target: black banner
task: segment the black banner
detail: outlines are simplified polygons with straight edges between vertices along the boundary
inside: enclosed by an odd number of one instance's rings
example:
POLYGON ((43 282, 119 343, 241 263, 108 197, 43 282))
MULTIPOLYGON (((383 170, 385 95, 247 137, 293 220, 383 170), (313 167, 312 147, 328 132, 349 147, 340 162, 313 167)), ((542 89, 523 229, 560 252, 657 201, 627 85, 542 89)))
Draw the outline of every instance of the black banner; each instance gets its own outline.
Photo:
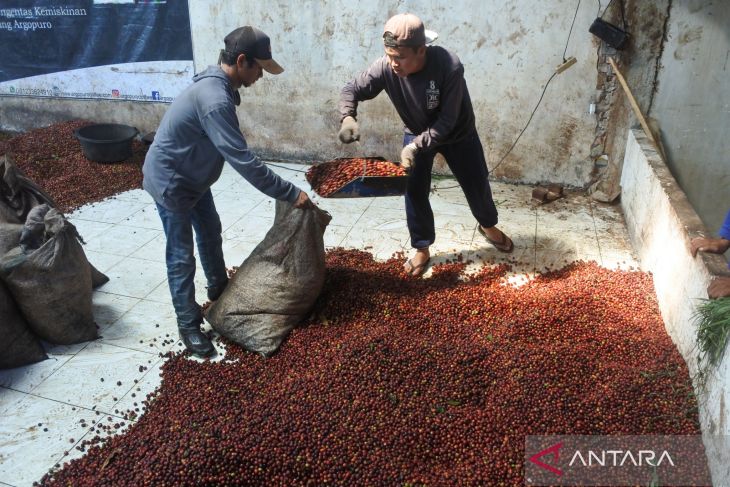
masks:
POLYGON ((152 1, 128 0, 2 0, 0 8, 0 82, 77 69, 113 64, 158 61, 192 60, 193 56, 188 5, 186 0, 152 1))

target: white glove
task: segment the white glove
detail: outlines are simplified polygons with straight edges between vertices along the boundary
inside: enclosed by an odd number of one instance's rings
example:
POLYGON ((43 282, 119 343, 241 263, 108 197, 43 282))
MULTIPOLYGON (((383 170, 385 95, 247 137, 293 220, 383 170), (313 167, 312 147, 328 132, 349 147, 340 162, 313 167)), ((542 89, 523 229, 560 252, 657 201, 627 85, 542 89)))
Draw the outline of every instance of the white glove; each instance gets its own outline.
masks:
POLYGON ((347 116, 342 120, 341 124, 341 128, 338 134, 339 139, 344 143, 347 144, 360 140, 359 126, 356 120, 351 116, 347 116))
POLYGON ((413 142, 403 147, 400 157, 400 164, 406 171, 410 171, 414 164, 417 151, 417 147, 413 142))

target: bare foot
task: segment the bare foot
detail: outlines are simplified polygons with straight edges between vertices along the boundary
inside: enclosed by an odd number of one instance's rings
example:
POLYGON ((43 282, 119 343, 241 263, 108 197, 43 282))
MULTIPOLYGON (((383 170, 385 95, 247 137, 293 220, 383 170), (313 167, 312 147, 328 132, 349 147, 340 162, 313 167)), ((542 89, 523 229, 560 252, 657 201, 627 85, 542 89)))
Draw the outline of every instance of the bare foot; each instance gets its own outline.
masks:
POLYGON ((416 249, 414 256, 407 260, 403 267, 405 271, 412 276, 417 277, 422 275, 426 271, 428 263, 430 259, 430 253, 428 248, 421 249, 416 249))

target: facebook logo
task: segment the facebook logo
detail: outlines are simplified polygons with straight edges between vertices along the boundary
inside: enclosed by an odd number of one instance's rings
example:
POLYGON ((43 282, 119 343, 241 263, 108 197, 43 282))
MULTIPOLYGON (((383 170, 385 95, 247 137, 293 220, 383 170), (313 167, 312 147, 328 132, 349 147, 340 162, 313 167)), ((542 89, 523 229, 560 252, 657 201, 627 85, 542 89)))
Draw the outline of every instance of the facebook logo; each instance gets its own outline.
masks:
POLYGON ((152 99, 155 100, 160 100, 160 92, 158 91, 152 91, 152 99))

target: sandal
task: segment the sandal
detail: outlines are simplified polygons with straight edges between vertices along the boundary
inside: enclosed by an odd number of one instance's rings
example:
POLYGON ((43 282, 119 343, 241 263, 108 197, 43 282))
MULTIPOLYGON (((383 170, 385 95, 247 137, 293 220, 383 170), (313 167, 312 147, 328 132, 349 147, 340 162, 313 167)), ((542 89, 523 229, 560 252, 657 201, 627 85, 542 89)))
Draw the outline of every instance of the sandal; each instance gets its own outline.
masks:
POLYGON ((414 277, 418 277, 422 276, 425 272, 430 261, 430 256, 426 261, 418 265, 414 265, 412 259, 407 260, 404 265, 404 270, 410 275, 414 277))
POLYGON ((514 246, 513 241, 503 232, 500 230, 502 237, 500 241, 495 241, 489 238, 486 233, 478 223, 477 228, 480 234, 491 244, 500 252, 509 253, 513 252, 514 246))

